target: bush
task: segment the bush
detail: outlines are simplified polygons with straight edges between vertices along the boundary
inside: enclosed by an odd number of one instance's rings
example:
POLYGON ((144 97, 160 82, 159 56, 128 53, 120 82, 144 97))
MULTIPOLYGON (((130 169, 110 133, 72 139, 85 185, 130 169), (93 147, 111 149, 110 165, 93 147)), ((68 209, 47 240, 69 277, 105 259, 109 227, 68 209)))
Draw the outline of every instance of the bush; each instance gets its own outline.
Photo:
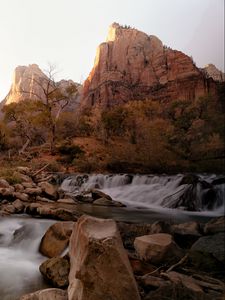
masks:
POLYGON ((14 170, 12 169, 2 169, 0 172, 0 178, 3 178, 4 179, 11 185, 17 184, 22 182, 21 178, 15 175, 14 174, 14 170))

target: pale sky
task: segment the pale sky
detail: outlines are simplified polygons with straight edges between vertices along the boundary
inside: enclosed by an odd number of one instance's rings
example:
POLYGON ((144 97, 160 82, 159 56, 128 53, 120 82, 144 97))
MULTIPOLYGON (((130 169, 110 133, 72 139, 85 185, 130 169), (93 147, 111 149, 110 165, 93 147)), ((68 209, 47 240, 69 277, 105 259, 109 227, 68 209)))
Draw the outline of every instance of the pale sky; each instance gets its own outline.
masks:
POLYGON ((97 46, 106 39, 108 28, 111 23, 117 22, 123 25, 129 25, 145 32, 150 35, 155 35, 162 40, 164 44, 174 49, 180 50, 193 57, 194 61, 201 67, 209 63, 213 63, 220 69, 224 69, 224 0, 78 0, 0 0, 0 101, 4 98, 9 90, 12 78, 13 70, 19 65, 38 64, 43 70, 49 62, 56 65, 60 72, 60 78, 71 79, 77 82, 81 82, 88 76, 93 64, 97 46))

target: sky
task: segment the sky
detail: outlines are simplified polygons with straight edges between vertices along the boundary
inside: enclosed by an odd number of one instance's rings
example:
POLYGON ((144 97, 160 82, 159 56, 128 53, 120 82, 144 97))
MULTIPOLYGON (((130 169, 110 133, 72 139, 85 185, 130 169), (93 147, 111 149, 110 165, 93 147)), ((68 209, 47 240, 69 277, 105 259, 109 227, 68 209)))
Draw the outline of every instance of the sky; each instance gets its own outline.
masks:
POLYGON ((174 49, 180 50, 192 57, 198 66, 202 67, 209 63, 213 63, 220 69, 224 70, 224 0, 78 0, 0 0, 0 101, 4 98, 8 92, 11 84, 14 69, 19 65, 37 64, 43 69, 47 68, 48 63, 56 65, 58 72, 58 79, 71 79, 77 82, 83 82, 91 70, 93 64, 97 46, 106 39, 109 25, 115 22, 136 28, 150 35, 156 35, 166 45, 174 49))

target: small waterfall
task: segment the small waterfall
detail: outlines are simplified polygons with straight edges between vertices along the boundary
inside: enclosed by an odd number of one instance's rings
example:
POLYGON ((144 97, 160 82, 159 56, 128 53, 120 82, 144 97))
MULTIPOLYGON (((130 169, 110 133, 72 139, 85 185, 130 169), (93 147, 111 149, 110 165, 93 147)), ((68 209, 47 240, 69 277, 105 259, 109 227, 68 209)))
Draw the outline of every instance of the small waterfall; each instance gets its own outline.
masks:
POLYGON ((182 183, 185 176, 181 174, 168 176, 169 175, 136 175, 128 174, 106 175, 101 174, 91 175, 79 175, 70 176, 64 180, 61 186, 62 190, 72 195, 76 195, 90 190, 94 188, 99 189, 108 194, 114 199, 123 203, 130 207, 154 209, 174 209, 207 212, 212 213, 212 211, 219 214, 223 214, 224 210, 225 194, 225 184, 217 181, 217 175, 194 175, 195 181, 192 183, 182 183), (213 184, 213 182, 217 182, 220 184, 213 184))
POLYGON ((44 233, 53 221, 35 219, 17 218, 2 218, 0 221, 0 267, 1 271, 0 282, 0 300, 16 300, 23 294, 40 289, 46 286, 43 282, 42 277, 39 271, 39 266, 45 258, 38 252, 40 241, 44 233))

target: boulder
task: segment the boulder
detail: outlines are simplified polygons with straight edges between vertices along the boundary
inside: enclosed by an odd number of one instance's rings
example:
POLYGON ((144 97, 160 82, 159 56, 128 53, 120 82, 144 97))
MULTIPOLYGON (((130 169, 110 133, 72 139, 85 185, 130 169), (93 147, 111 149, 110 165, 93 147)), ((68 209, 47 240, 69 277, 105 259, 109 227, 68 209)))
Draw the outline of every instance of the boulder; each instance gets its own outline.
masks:
POLYGON ((54 203, 56 201, 52 200, 51 200, 47 198, 39 196, 37 196, 36 199, 36 201, 38 201, 50 203, 54 203))
POLYGON ((18 199, 25 202, 29 202, 31 200, 32 202, 32 200, 27 194, 22 192, 23 193, 19 192, 14 192, 13 196, 18 199))
POLYGON ((70 267, 68 260, 64 258, 60 257, 54 257, 45 261, 40 265, 39 269, 45 279, 51 284, 55 287, 63 288, 67 287, 69 283, 68 279, 70 267))
POLYGON ((69 239, 71 235, 74 222, 58 222, 50 226, 42 238, 40 245, 39 250, 42 254, 48 257, 53 257, 58 256, 65 250, 69 243, 69 239))
POLYGON ((16 200, 11 204, 14 206, 16 214, 17 213, 22 213, 23 212, 25 207, 23 203, 18 199, 16 200))
POLYGON ((28 294, 21 297, 20 300, 68 300, 67 293, 67 292, 61 289, 51 288, 50 289, 46 289, 38 291, 37 291, 33 293, 28 294))
POLYGON ((101 191, 94 189, 93 190, 92 188, 91 193, 93 200, 96 200, 100 198, 109 199, 107 200, 112 200, 112 198, 108 195, 101 191))
POLYGON ((40 182, 38 185, 46 195, 52 199, 56 199, 58 195, 57 190, 55 186, 47 182, 40 182))
POLYGON ((159 233, 157 234, 147 235, 135 238, 134 245, 136 251, 139 257, 143 260, 149 261, 153 264, 159 264, 163 262, 170 261, 176 259, 176 260, 182 257, 183 253, 179 247, 178 247, 174 241, 172 236, 169 234, 163 233, 159 233))
POLYGON ((24 193, 28 194, 32 196, 36 196, 41 194, 42 193, 42 189, 38 187, 35 187, 31 188, 25 188, 24 193))
POLYGON ((209 234, 213 234, 221 232, 225 232, 225 218, 223 215, 222 217, 214 218, 207 223, 205 224, 204 229, 204 233, 208 235, 209 234))
POLYGON ((15 184, 14 187, 16 192, 23 192, 24 190, 24 186, 21 184, 15 184))
POLYGON ((192 245, 191 250, 193 252, 198 252, 204 256, 204 255, 209 256, 207 255, 213 256, 216 260, 220 261, 225 267, 225 237, 224 233, 221 232, 214 235, 206 236, 200 238, 192 245))
POLYGON ((0 188, 0 198, 1 196, 4 197, 10 198, 14 196, 14 187, 10 186, 8 187, 6 187, 0 188))
POLYGON ((125 300, 129 299, 132 300, 140 299, 137 287, 127 254, 123 247, 121 238, 118 230, 115 221, 111 220, 99 219, 88 216, 82 216, 75 225, 70 241, 69 253, 71 265, 69 279, 69 286, 68 290, 69 300, 98 300, 102 299, 125 300))
POLYGON ((21 173, 26 175, 30 175, 31 169, 27 167, 18 166, 16 169, 16 171, 20 172, 21 173))
POLYGON ((110 206, 121 207, 125 207, 125 205, 117 201, 106 199, 108 198, 100 198, 96 200, 92 203, 95 205, 102 206, 110 206))
POLYGON ((186 222, 188 223, 175 224, 171 226, 171 231, 174 237, 175 242, 182 248, 184 248, 186 249, 191 247, 193 243, 197 241, 201 235, 200 231, 200 227, 199 223, 195 222, 186 222))
POLYGON ((0 188, 9 188, 10 186, 8 182, 4 179, 0 178, 0 188))

